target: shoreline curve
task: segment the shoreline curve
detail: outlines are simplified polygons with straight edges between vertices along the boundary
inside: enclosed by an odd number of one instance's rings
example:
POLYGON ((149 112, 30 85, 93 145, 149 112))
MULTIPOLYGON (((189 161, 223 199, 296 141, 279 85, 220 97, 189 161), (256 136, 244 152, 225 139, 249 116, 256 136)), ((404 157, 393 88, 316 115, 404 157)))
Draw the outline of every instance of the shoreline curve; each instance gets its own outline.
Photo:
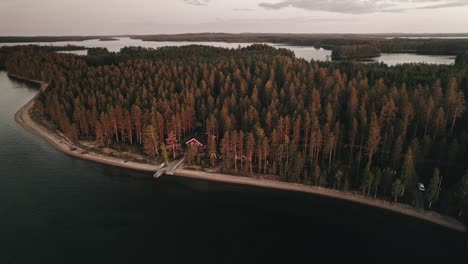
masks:
POLYGON ((63 152, 68 155, 78 158, 104 164, 128 169, 154 173, 158 170, 158 166, 154 165, 139 163, 111 157, 92 152, 81 148, 75 145, 66 138, 65 136, 56 134, 51 132, 33 120, 30 115, 30 111, 34 105, 36 98, 49 86, 44 82, 29 79, 13 74, 7 74, 11 78, 37 84, 40 85, 40 91, 27 103, 16 112, 14 120, 26 130, 44 139, 45 140, 58 150, 63 152))
MULTIPOLYGON (((422 220, 445 227, 446 228, 460 232, 466 232, 466 228, 464 224, 453 218, 431 211, 420 211, 407 205, 376 199, 341 191, 295 183, 289 183, 272 180, 245 177, 216 173, 211 173, 200 171, 195 171, 177 167, 173 169, 173 176, 242 185, 247 185, 266 188, 289 191, 293 191, 328 197, 352 202, 383 209, 422 220)), ((99 163, 127 169, 153 173, 158 170, 158 166, 128 161, 99 154, 85 150, 73 144, 65 136, 53 133, 33 120, 30 115, 30 111, 34 105, 36 98, 47 88, 48 84, 44 82, 33 80, 16 75, 7 73, 11 78, 40 85, 40 91, 27 103, 19 109, 15 115, 15 121, 26 130, 42 138, 58 150, 66 154, 74 157, 99 163)))
POLYGON ((190 178, 234 184, 255 186, 257 187, 297 192, 328 197, 386 210, 396 213, 415 218, 435 224, 463 233, 467 230, 464 224, 457 220, 451 217, 443 215, 433 211, 428 211, 418 210, 415 208, 404 204, 391 202, 379 199, 375 199, 361 195, 332 189, 295 183, 282 182, 273 180, 252 178, 216 173, 211 173, 200 171, 196 171, 179 168, 174 171, 174 176, 180 176, 190 178))

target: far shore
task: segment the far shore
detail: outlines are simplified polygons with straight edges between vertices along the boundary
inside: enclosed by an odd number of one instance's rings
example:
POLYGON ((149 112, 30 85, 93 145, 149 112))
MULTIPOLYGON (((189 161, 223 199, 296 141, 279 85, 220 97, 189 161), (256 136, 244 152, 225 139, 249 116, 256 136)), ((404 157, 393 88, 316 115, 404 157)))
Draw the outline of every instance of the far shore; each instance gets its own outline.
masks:
MULTIPOLYGON (((453 218, 429 211, 418 210, 408 205, 379 200, 346 192, 301 184, 281 182, 279 181, 237 176, 223 174, 189 170, 177 166, 182 162, 179 162, 172 170, 174 176, 184 177, 235 184, 249 185, 266 188, 300 192, 329 197, 353 202, 384 209, 423 220, 446 227, 447 228, 461 232, 465 232, 466 228, 462 223, 453 218)), ((44 139, 57 149, 71 156, 100 163, 128 169, 154 173, 160 168, 155 165, 134 162, 107 156, 83 149, 75 145, 63 135, 56 134, 34 121, 29 114, 32 108, 38 95, 47 88, 48 84, 43 82, 25 78, 12 74, 7 74, 12 78, 40 85, 40 92, 25 105, 19 109, 15 115, 15 119, 23 128, 44 139)))

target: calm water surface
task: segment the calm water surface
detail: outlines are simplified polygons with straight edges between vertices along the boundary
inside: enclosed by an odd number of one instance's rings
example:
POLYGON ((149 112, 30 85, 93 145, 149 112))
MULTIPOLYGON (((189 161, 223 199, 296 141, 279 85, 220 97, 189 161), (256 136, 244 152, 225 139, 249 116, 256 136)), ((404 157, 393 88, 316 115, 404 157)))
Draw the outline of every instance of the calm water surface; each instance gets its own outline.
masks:
POLYGON ((455 63, 456 56, 431 55, 407 54, 409 53, 394 53, 396 54, 388 53, 382 53, 380 57, 375 58, 374 61, 378 62, 382 62, 390 66, 407 63, 420 63, 435 64, 439 64, 450 65, 455 63))
POLYGON ((422 256, 437 255, 459 257, 464 247, 464 235, 424 222, 377 209, 310 195, 170 177, 163 177, 156 183, 150 175, 110 167, 69 157, 57 151, 39 138, 22 129, 14 120, 14 112, 34 96, 36 90, 8 78, 5 72, 0 72, 0 263, 140 263, 145 260, 155 263, 242 263, 246 261, 259 263, 271 260, 284 263, 311 263, 319 258, 336 259, 362 258, 379 252, 395 256, 415 252, 422 256))
MULTIPOLYGON (((70 44, 75 45, 89 47, 101 47, 106 48, 110 51, 117 52, 122 48, 128 46, 140 46, 148 48, 157 48, 167 46, 179 46, 195 44, 229 48, 245 47, 251 45, 251 43, 237 43, 215 42, 149 42, 135 39, 125 38, 119 38, 115 41, 108 41, 90 40, 79 42, 75 41, 67 42, 54 42, 32 43, 0 43, 0 46, 7 46, 33 44, 42 45, 62 46, 70 44)), ((441 64, 454 64, 455 60, 455 56, 435 56, 427 55, 405 54, 387 54, 383 53, 380 57, 374 59, 375 61, 385 63, 391 66, 398 64, 409 63, 418 63, 441 64)), ((331 50, 327 50, 322 48, 317 49, 313 47, 295 46, 291 46, 280 44, 265 43, 272 46, 284 48, 292 50, 298 58, 302 58, 308 61, 312 60, 327 61, 327 56, 331 56, 331 50)), ((81 55, 86 55, 87 51, 83 50, 81 51, 68 51, 64 53, 71 53, 81 55)))

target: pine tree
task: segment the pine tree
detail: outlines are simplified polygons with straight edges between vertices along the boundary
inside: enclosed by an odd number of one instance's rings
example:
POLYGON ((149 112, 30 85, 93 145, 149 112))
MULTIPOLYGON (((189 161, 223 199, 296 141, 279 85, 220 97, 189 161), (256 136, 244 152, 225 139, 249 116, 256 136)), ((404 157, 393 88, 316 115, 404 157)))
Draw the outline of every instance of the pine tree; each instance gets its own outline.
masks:
POLYGON ((352 160, 353 160, 354 150, 356 142, 356 137, 358 133, 358 123, 357 119, 353 117, 352 122, 352 124, 349 133, 349 142, 348 147, 349 145, 349 159, 348 164, 351 164, 352 160))
POLYGON ((216 163, 217 157, 217 153, 216 138, 214 135, 210 134, 208 136, 208 147, 210 158, 210 162, 212 167, 214 167, 216 163))
POLYGON ((315 181, 315 185, 318 186, 319 182, 320 179, 322 175, 320 174, 322 174, 321 169, 318 165, 315 165, 314 168, 313 176, 315 181))
POLYGON ((237 165, 238 158, 239 160, 238 153, 238 136, 237 131, 233 131, 231 134, 231 146, 230 148, 232 152, 231 157, 233 157, 234 169, 237 173, 238 170, 237 165))
POLYGON ((433 137, 435 138, 439 133, 441 129, 445 128, 445 124, 444 126, 445 120, 445 112, 443 108, 441 107, 440 107, 434 117, 434 122, 433 120, 434 132, 433 137))
POLYGON ((380 126, 378 121, 377 116, 373 111, 371 115, 371 120, 369 128, 369 135, 367 144, 368 154, 368 162, 366 167, 367 171, 370 171, 372 163, 373 156, 376 152, 381 139, 380 132, 380 126))
POLYGON ((230 135, 229 131, 226 131, 222 140, 221 145, 221 153, 223 161, 224 167, 225 168, 227 169, 231 169, 231 142, 230 135))
POLYGON ((158 134, 155 127, 151 125, 150 125, 145 128, 144 133, 144 138, 143 142, 145 151, 146 154, 151 157, 154 158, 159 155, 158 147, 159 145, 159 139, 158 134))
POLYGON ((343 176, 343 171, 339 169, 337 170, 336 170, 334 175, 335 181, 334 185, 336 189, 341 189, 342 182, 343 176))
POLYGON ((462 216, 464 210, 468 210, 468 170, 467 170, 458 184, 458 190, 456 194, 458 202, 459 212, 458 216, 462 216))
POLYGON ((172 153, 173 159, 175 160, 180 147, 180 145, 175 133, 173 130, 171 130, 168 135, 166 139, 166 150, 171 153, 172 153))
POLYGON ((133 106, 132 109, 132 116, 133 122, 135 126, 135 129, 137 141, 140 144, 142 144, 142 131, 143 121, 142 112, 139 106, 133 106))
POLYGON ((429 204, 428 207, 431 208, 432 204, 435 200, 438 192, 439 191, 440 177, 440 172, 438 168, 435 168, 432 176, 431 181, 428 188, 426 192, 426 200, 429 204))
POLYGON ((195 158, 197 154, 197 146, 193 145, 189 145, 185 156, 185 162, 190 165, 193 165, 195 158))
POLYGON ((379 168, 377 168, 374 172, 374 183, 373 181, 374 187, 374 198, 377 198, 377 194, 379 187, 380 186, 382 182, 383 174, 382 170, 379 168))
POLYGON ((404 195, 405 191, 406 188, 412 183, 415 172, 415 167, 413 150, 409 146, 406 154, 404 158, 401 175, 403 187, 402 191, 402 195, 404 195))
POLYGON ((446 94, 445 102, 448 110, 447 115, 451 117, 452 121, 452 122, 451 126, 452 132, 455 125, 456 118, 460 118, 464 110, 464 104, 465 104, 463 91, 458 91, 456 79, 451 79, 449 83, 448 88, 446 94))
POLYGON ((402 180, 398 179, 393 183, 392 188, 392 196, 394 197, 394 201, 397 202, 398 197, 401 197, 404 191, 404 184, 400 181, 402 180))
POLYGON ((397 168, 400 163, 401 157, 403 151, 403 147, 404 141, 403 135, 400 135, 397 139, 394 145, 392 154, 393 168, 397 168))
POLYGON ((96 136, 96 140, 99 147, 103 147, 105 145, 104 142, 103 129, 101 123, 98 121, 96 125, 96 133, 95 131, 96 136))
POLYGON ((253 133, 252 134, 251 132, 247 134, 246 151, 246 156, 247 166, 249 169, 249 173, 252 174, 253 172, 253 158, 255 146, 255 141, 253 133))
POLYGON ((366 170, 365 170, 363 174, 361 185, 361 189, 364 195, 365 194, 370 195, 374 181, 374 176, 373 172, 366 170))
POLYGON ((243 171, 244 171, 244 161, 245 157, 244 152, 245 152, 244 147, 245 138, 244 133, 243 131, 240 131, 238 135, 237 146, 237 152, 239 157, 240 163, 240 170, 243 171))
POLYGON ((262 146, 263 160, 264 169, 263 167, 263 173, 266 174, 267 172, 268 157, 270 150, 269 141, 267 137, 264 137, 262 142, 262 146))
POLYGON ((433 114, 434 108, 435 108, 435 104, 432 98, 433 97, 430 97, 427 102, 424 109, 425 113, 424 115, 425 117, 425 124, 424 137, 427 133, 427 131, 430 120, 433 114))
POLYGON ((161 142, 160 146, 161 150, 161 154, 163 158, 166 163, 169 163, 169 157, 167 153, 165 144, 161 142))

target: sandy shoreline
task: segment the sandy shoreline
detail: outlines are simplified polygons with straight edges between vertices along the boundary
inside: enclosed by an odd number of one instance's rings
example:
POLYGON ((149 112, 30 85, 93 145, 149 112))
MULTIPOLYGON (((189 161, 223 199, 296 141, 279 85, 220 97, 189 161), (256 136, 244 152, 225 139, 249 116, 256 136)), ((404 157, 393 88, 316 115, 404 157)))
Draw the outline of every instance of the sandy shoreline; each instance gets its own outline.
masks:
POLYGON ((204 172, 188 170, 186 169, 179 168, 175 170, 174 176, 181 176, 191 178, 235 184, 249 185, 273 189, 301 192, 344 200, 384 209, 430 222, 461 232, 465 232, 466 230, 465 226, 456 219, 436 213, 432 211, 420 211, 408 205, 381 200, 371 198, 346 192, 319 187, 294 183, 290 183, 264 179, 259 179, 237 176, 204 172))
POLYGON ((83 149, 73 144, 65 137, 52 133, 42 126, 33 121, 29 113, 33 106, 38 95, 47 88, 47 84, 43 82, 32 80, 9 74, 13 78, 39 84, 40 86, 40 92, 25 105, 21 108, 18 111, 15 115, 15 119, 17 123, 30 132, 44 139, 57 149, 71 156, 83 159, 114 166, 153 173, 157 171, 158 166, 148 164, 138 163, 121 159, 106 156, 83 149))
MULTIPOLYGON (((460 232, 466 232, 465 226, 454 218, 447 217, 431 211, 418 211, 411 207, 406 205, 373 199, 367 197, 339 191, 300 184, 281 182, 272 180, 260 179, 204 172, 188 170, 181 168, 174 168, 174 176, 193 178, 205 180, 245 185, 250 185, 260 187, 293 191, 325 196, 348 201, 364 204, 370 206, 381 208, 434 223, 460 232)), ((29 114, 38 95, 47 88, 47 84, 43 82, 32 80, 9 74, 13 78, 39 84, 41 88, 40 92, 25 105, 19 109, 15 116, 15 121, 25 129, 49 142, 53 146, 57 149, 71 156, 104 164, 130 169, 154 173, 158 170, 158 166, 128 161, 121 159, 105 156, 97 153, 87 152, 71 143, 63 136, 52 133, 44 127, 36 123, 29 114), (71 150, 72 148, 77 150, 71 150)))

